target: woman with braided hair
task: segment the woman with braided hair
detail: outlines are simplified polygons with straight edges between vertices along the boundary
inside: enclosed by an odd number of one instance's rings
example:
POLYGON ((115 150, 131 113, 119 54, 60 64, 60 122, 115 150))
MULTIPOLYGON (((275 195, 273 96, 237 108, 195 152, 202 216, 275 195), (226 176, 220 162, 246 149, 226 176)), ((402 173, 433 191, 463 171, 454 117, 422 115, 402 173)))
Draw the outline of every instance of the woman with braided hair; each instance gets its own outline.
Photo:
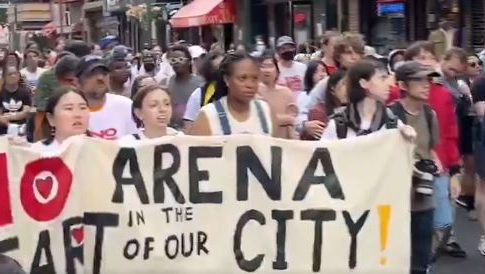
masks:
POLYGON ((250 134, 265 135, 272 136, 274 132, 272 116, 268 104, 261 100, 255 98, 258 91, 259 81, 259 66, 257 61, 248 54, 240 52, 234 52, 226 55, 220 65, 220 70, 221 76, 216 85, 216 94, 221 94, 222 98, 207 105, 202 108, 191 130, 191 134, 205 136, 217 135, 250 134))

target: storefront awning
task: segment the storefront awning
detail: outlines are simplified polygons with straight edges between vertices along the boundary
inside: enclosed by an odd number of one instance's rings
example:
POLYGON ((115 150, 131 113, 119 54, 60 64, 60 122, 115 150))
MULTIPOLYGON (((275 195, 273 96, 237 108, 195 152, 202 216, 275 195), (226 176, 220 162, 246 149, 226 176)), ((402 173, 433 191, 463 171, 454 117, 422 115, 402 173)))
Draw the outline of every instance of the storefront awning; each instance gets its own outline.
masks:
POLYGON ((219 24, 234 23, 235 19, 235 15, 234 0, 195 0, 183 7, 170 19, 170 23, 173 28, 181 28, 196 27, 206 25, 219 24))

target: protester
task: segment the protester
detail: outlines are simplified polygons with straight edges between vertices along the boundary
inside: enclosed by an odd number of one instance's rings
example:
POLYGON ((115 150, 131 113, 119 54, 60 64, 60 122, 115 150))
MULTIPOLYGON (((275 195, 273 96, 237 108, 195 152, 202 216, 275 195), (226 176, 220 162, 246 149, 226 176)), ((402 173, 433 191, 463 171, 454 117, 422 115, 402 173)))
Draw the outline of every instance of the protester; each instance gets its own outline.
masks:
POLYGON ((107 63, 109 70, 109 90, 114 94, 121 95, 130 98, 131 94, 130 67, 127 61, 127 48, 124 46, 115 46, 110 55, 107 59, 107 63))
POLYGON ((181 134, 180 132, 168 126, 170 122, 172 114, 172 108, 171 99, 169 93, 157 85, 150 85, 139 90, 139 91, 133 99, 133 119, 138 122, 139 129, 138 133, 128 135, 120 139, 120 144, 128 144, 134 142, 132 141, 159 138, 165 136, 171 136, 181 134))
POLYGON ((433 228, 433 208, 434 208, 432 196, 433 188, 433 177, 439 173, 438 167, 435 162, 439 161, 433 150, 434 146, 439 142, 439 133, 437 120, 433 110, 427 104, 431 86, 432 78, 440 75, 435 71, 415 61, 410 61, 403 64, 398 67, 395 72, 398 83, 404 97, 391 106, 392 111, 404 123, 413 127, 417 134, 414 155, 415 164, 413 176, 413 188, 411 194, 411 273, 416 274, 427 274, 430 265, 432 250, 433 228))
MULTIPOLYGON (((365 135, 384 129, 398 128, 398 120, 384 104, 389 94, 390 85, 388 79, 389 76, 386 68, 381 62, 365 60, 358 63, 348 70, 347 75, 347 91, 349 99, 349 104, 345 110, 332 118, 329 122, 327 127, 322 135, 321 140, 329 140, 342 139, 365 135)), ((415 132, 411 127, 401 125, 399 127, 404 137, 411 141, 415 138, 415 132)))
POLYGON ((444 55, 446 51, 450 49, 457 44, 456 40, 458 35, 456 35, 456 31, 453 26, 451 21, 444 19, 439 24, 439 28, 431 32, 428 39, 433 45, 435 54, 440 58, 444 55))
POLYGON ((185 112, 188 100, 193 91, 200 87, 202 87, 204 83, 203 79, 196 75, 192 74, 192 68, 190 52, 188 51, 187 47, 181 46, 172 46, 168 52, 168 59, 175 73, 174 77, 171 77, 168 83, 168 90, 172 95, 174 110, 171 125, 178 130, 182 129, 184 125, 183 117, 185 112))
POLYGON ((56 80, 60 87, 66 87, 77 88, 79 87, 79 83, 78 79, 76 75, 78 66, 80 61, 80 59, 74 55, 66 55, 59 60, 56 65, 54 69, 56 80))
MULTIPOLYGON (((454 219, 454 209, 450 199, 451 196, 459 194, 459 181, 457 176, 460 170, 460 160, 457 118, 454 111, 455 107, 451 94, 443 84, 444 81, 434 81, 431 86, 428 102, 431 108, 435 111, 439 126, 439 131, 440 140, 434 149, 443 168, 441 174, 435 178, 433 196, 434 194, 435 210, 434 218, 435 238, 433 245, 433 256, 436 258, 438 251, 442 251, 454 257, 465 257, 466 253, 460 246, 451 236, 451 232, 454 219)), ((406 50, 405 57, 405 61, 416 61, 427 67, 436 69, 439 65, 432 43, 424 41, 418 41, 413 44, 406 50)))
POLYGON ((341 36, 342 35, 338 32, 333 31, 329 31, 324 34, 324 35, 321 42, 322 42, 322 50, 323 56, 321 57, 321 61, 322 61, 328 74, 330 75, 336 72, 338 68, 337 63, 334 58, 335 46, 338 40, 341 36))
POLYGON ((322 121, 316 120, 308 120, 308 116, 307 112, 303 111, 306 107, 308 103, 310 91, 315 87, 315 85, 328 76, 328 72, 325 65, 322 61, 311 61, 308 65, 305 75, 304 80, 305 88, 304 92, 300 93, 297 99, 297 104, 299 112, 296 122, 296 131, 300 134, 300 138, 306 140, 318 140, 323 132, 325 125, 322 121))
POLYGON ((472 84, 471 91, 473 96, 475 113, 478 121, 477 132, 477 137, 474 143, 475 144, 474 149, 475 156, 476 170, 479 178, 479 182, 476 186, 475 197, 475 203, 477 215, 481 228, 482 235, 479 240, 478 249, 481 255, 485 256, 485 182, 485 159, 485 77, 483 74, 475 79, 472 84))
POLYGON ((25 124, 30 113, 30 109, 32 105, 31 90, 26 86, 20 83, 21 74, 15 66, 7 66, 3 71, 2 79, 5 79, 0 95, 0 109, 1 113, 0 120, 0 135, 6 134, 16 136, 21 135, 25 135, 25 124))
POLYGON ((20 71, 23 76, 26 80, 26 82, 30 89, 35 92, 40 77, 42 73, 43 73, 47 70, 46 69, 40 68, 38 67, 40 54, 38 50, 30 49, 26 51, 25 56, 25 61, 26 67, 22 69, 20 71))
MULTIPOLYGON (((331 75, 328 81, 327 90, 325 94, 324 109, 326 117, 331 117, 335 114, 344 111, 347 105, 348 101, 348 96, 346 86, 346 78, 347 72, 340 70, 335 73, 331 75)), ((315 106, 309 113, 309 120, 313 119, 312 118, 312 114, 315 108, 315 106)), ((323 119, 322 121, 326 123, 323 119)))
POLYGON ((191 130, 191 135, 200 135, 204 136, 217 135, 248 134, 255 134, 271 136, 274 132, 270 109, 266 102, 254 98, 258 92, 259 78, 259 69, 257 61, 252 57, 244 53, 234 53, 226 56, 222 62, 220 68, 223 78, 218 83, 216 92, 225 95, 221 99, 203 107, 191 130))
POLYGON ((88 103, 83 93, 76 89, 68 87, 63 87, 56 90, 49 98, 46 105, 46 114, 48 125, 50 129, 50 135, 43 138, 46 138, 32 145, 34 147, 43 150, 53 151, 59 149, 60 145, 69 138, 73 136, 83 135, 87 133, 90 112, 89 112, 88 103))
POLYGON ((135 123, 132 118, 132 101, 124 96, 108 93, 108 75, 109 71, 108 67, 104 64, 99 56, 91 55, 82 57, 78 66, 77 76, 79 80, 81 90, 87 99, 90 110, 89 131, 92 136, 110 140, 114 140, 127 135, 132 134, 137 132, 137 128, 135 123))
MULTIPOLYGON (((334 54, 334 59, 339 66, 339 69, 346 70, 350 69, 352 67, 363 58, 365 49, 365 44, 361 36, 356 34, 347 34, 342 37, 338 39, 335 45, 334 54)), ((310 92, 308 102, 306 108, 302 108, 299 112, 303 115, 307 115, 309 110, 313 108, 317 103, 325 101, 325 95, 327 83, 328 79, 323 79, 310 92)))
POLYGON ((394 50, 389 53, 388 62, 388 68, 390 72, 394 72, 396 69, 396 65, 399 63, 404 61, 404 59, 405 49, 397 49, 395 50, 394 50))
POLYGON ((463 78, 458 81, 458 86, 462 95, 468 96, 468 102, 469 104, 467 113, 463 113, 460 122, 460 144, 463 162, 462 191, 460 196, 455 200, 457 204, 463 207, 467 210, 469 219, 475 221, 477 218, 475 208, 475 186, 477 179, 476 175, 475 150, 477 134, 480 131, 479 120, 477 116, 476 110, 473 105, 473 98, 471 88, 475 79, 479 78, 482 74, 482 62, 476 54, 468 54, 467 59, 468 66, 463 78))
POLYGON ((188 100, 186 108, 184 115, 184 132, 190 132, 190 127, 197 117, 202 107, 212 102, 221 98, 221 95, 215 93, 216 89, 216 85, 219 74, 218 70, 221 62, 224 57, 223 53, 217 52, 210 52, 204 59, 201 63, 199 74, 204 78, 205 82, 204 86, 193 91, 188 100))
POLYGON ((296 54, 296 45, 292 38, 288 36, 283 36, 278 39, 276 45, 277 53, 279 57, 279 61, 278 65, 280 72, 278 79, 278 84, 288 87, 293 93, 294 98, 296 99, 299 93, 304 90, 304 86, 303 82, 305 73, 307 68, 305 64, 298 62, 293 60, 296 54))
POLYGON ((277 85, 276 83, 279 73, 278 63, 273 52, 271 51, 265 51, 260 58, 260 78, 261 82, 258 93, 262 100, 264 100, 270 107, 271 112, 275 119, 275 126, 276 131, 273 136, 288 139, 295 139, 296 135, 294 129, 295 120, 298 113, 298 109, 293 97, 291 90, 284 86, 277 85))

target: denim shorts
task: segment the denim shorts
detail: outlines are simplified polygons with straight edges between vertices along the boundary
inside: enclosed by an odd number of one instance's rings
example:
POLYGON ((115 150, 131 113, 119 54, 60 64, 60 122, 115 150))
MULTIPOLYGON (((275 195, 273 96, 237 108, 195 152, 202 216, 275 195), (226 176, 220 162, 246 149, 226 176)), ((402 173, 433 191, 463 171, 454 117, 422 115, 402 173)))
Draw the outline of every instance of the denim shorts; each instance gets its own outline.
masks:
POLYGON ((449 187, 450 179, 447 175, 440 176, 436 177, 435 176, 434 185, 433 197, 435 209, 434 214, 434 228, 439 230, 443 230, 452 226, 454 221, 454 208, 450 199, 449 187))

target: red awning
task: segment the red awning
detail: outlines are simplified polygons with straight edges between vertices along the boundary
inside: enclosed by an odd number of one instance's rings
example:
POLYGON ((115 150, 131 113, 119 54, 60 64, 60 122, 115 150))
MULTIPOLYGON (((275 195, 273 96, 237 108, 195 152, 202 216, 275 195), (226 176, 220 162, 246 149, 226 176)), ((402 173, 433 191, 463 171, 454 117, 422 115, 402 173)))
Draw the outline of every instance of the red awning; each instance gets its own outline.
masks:
POLYGON ((235 15, 234 0, 195 0, 180 9, 170 20, 171 26, 174 28, 182 28, 195 27, 199 26, 217 24, 234 23, 235 19, 235 15))

